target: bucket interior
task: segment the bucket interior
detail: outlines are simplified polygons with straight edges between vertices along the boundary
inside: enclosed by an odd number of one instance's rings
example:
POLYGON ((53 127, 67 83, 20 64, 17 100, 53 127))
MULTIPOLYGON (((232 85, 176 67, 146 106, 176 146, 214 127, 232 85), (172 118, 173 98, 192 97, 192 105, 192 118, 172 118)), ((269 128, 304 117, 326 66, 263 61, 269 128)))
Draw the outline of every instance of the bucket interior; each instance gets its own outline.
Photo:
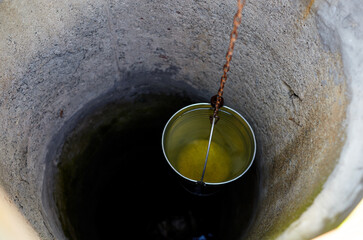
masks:
POLYGON ((209 103, 197 103, 182 108, 171 117, 165 126, 162 138, 162 145, 164 156, 174 171, 186 179, 193 182, 203 181, 206 184, 224 184, 233 181, 242 175, 252 165, 256 152, 256 140, 252 129, 248 123, 239 113, 228 107, 224 107, 219 110, 217 124, 214 124, 212 133, 211 132, 211 117, 214 113, 213 109, 209 103), (210 149, 208 156, 205 174, 202 179, 210 134, 212 135, 210 149))

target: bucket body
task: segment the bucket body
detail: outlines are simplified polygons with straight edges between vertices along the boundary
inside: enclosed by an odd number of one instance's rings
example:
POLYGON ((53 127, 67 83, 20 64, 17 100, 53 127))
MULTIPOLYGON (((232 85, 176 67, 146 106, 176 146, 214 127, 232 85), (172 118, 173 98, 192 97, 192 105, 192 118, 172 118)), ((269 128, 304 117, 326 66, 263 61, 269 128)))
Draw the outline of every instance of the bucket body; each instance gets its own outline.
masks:
MULTIPOLYGON (((200 182, 205 161, 209 137, 211 128, 210 117, 213 113, 213 108, 207 103, 197 103, 182 108, 171 117, 165 126, 162 137, 162 146, 164 155, 171 168, 181 177, 191 183, 199 183, 195 189, 200 189, 204 186, 209 186, 222 185, 234 181, 243 175, 250 167, 254 160, 256 152, 256 142, 254 133, 248 122, 236 111, 228 107, 222 107, 218 113, 219 119, 214 128, 213 135, 207 165, 203 182, 200 182)), ((194 184, 188 184, 190 187, 194 184)))

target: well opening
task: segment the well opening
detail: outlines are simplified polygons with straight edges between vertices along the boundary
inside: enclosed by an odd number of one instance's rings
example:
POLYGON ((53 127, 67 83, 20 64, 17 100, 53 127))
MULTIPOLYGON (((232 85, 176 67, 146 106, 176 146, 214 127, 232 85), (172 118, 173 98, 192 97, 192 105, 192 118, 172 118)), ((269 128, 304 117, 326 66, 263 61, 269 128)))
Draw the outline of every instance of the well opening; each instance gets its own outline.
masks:
MULTIPOLYGON (((236 1, 140 1, 136 0, 110 1, 60 1, 49 3, 45 0, 27 2, 0 1, 0 31, 4 37, 0 40, 0 84, 2 90, 0 100, 0 183, 9 196, 42 239, 65 239, 61 222, 71 233, 82 234, 75 222, 82 222, 62 211, 67 205, 62 199, 66 197, 77 199, 76 189, 69 187, 69 192, 54 191, 54 186, 65 189, 56 184, 57 169, 65 166, 66 160, 60 162, 63 144, 81 128, 83 121, 114 104, 133 103, 143 94, 176 94, 182 100, 186 95, 190 100, 169 111, 166 118, 180 108, 192 102, 207 102, 217 91, 228 43, 232 20, 236 9, 236 1), (68 226, 77 226, 74 231, 68 226)), ((342 1, 309 1, 282 1, 267 6, 265 1, 247 1, 224 94, 226 105, 241 113, 251 123, 257 137, 259 157, 254 165, 259 175, 258 200, 251 228, 246 229, 242 212, 250 207, 240 197, 234 196, 240 216, 229 217, 233 236, 242 236, 246 230, 246 239, 275 239, 285 234, 288 240, 300 235, 309 239, 339 224, 362 195, 357 190, 361 186, 359 173, 345 180, 346 172, 354 174, 359 167, 358 160, 362 153, 359 131, 360 105, 358 65, 361 61, 350 57, 359 53, 361 30, 358 23, 361 18, 356 4, 342 1), (353 196, 347 202, 343 196, 353 196), (357 150, 353 155, 345 154, 357 150)), ((108 170, 107 165, 99 167, 95 158, 93 165, 85 165, 84 174, 100 169, 108 170)), ((68 176, 80 176, 81 168, 68 168, 68 176)), ((77 206, 87 212, 85 197, 81 197, 77 206)), ((225 194, 238 193, 244 187, 237 187, 225 194)), ((160 130, 156 136, 157 149, 160 150, 160 130)), ((240 184, 250 183, 243 175, 240 184)), ((77 152, 73 151, 67 158, 71 159, 77 152)), ((91 176, 87 183, 94 183, 91 176)))
POLYGON ((188 98, 177 96, 155 95, 141 95, 131 102, 120 101, 107 104, 84 118, 65 140, 55 175, 54 200, 58 210, 58 215, 65 235, 71 240, 114 239, 118 237, 134 237, 149 239, 192 239, 204 236, 208 239, 236 239, 244 233, 251 222, 256 204, 258 180, 256 167, 251 168, 249 173, 237 182, 227 186, 211 196, 198 197, 185 190, 177 177, 168 166, 161 151, 160 140, 163 127, 172 114, 181 107, 194 102, 188 98))

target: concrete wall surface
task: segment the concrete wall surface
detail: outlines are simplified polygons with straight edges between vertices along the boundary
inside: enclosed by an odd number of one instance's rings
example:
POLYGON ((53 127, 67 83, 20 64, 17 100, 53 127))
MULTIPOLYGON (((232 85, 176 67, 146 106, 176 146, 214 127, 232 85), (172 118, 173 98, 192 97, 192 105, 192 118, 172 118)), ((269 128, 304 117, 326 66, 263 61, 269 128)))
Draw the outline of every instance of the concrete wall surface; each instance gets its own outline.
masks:
MULTIPOLYGON (((218 89, 237 1, 199 0, 123 0, 119 1, 73 0, 58 1, 48 0, 21 1, 17 0, 2 0, 0 4, 0 185, 41 239, 65 239, 48 186, 53 182, 53 171, 58 165, 57 155, 67 135, 77 123, 97 107, 121 98, 130 102, 139 94, 177 94, 207 101, 218 89)), ((309 239, 335 227, 345 218, 363 196, 363 142, 361 134, 363 130, 363 50, 363 10, 360 1, 323 0, 319 1, 293 0, 266 1, 257 0, 246 3, 224 94, 225 104, 245 115, 255 131, 258 143, 258 158, 256 162, 260 177, 258 206, 245 239, 309 239)))

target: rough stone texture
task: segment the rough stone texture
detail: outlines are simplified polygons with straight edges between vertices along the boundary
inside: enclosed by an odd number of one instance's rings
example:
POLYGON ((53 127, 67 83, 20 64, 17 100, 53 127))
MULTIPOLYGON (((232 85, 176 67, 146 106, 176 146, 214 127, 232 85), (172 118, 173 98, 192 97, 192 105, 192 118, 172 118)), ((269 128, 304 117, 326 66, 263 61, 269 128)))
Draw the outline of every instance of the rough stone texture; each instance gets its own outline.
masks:
MULTIPOLYGON (((63 131, 65 123, 76 120, 90 109, 89 105, 107 101, 119 94, 130 98, 139 93, 177 92, 195 95, 206 100, 217 92, 235 8, 235 1, 177 0, 140 1, 132 0, 115 1, 111 0, 57 1, 42 0, 32 1, 3 0, 0 5, 0 182, 42 239, 61 239, 62 235, 54 215, 43 197, 43 182, 50 181, 44 177, 51 146, 53 137, 63 131)), ((304 18, 307 1, 279 1, 248 1, 245 8, 225 93, 226 104, 240 112, 252 123, 258 139, 259 165, 261 177, 259 207, 249 233, 249 239, 270 239, 277 236, 304 212, 319 192, 335 165, 345 138, 344 123, 349 94, 338 45, 321 38, 317 29, 320 22, 315 16, 314 9, 304 18)))

